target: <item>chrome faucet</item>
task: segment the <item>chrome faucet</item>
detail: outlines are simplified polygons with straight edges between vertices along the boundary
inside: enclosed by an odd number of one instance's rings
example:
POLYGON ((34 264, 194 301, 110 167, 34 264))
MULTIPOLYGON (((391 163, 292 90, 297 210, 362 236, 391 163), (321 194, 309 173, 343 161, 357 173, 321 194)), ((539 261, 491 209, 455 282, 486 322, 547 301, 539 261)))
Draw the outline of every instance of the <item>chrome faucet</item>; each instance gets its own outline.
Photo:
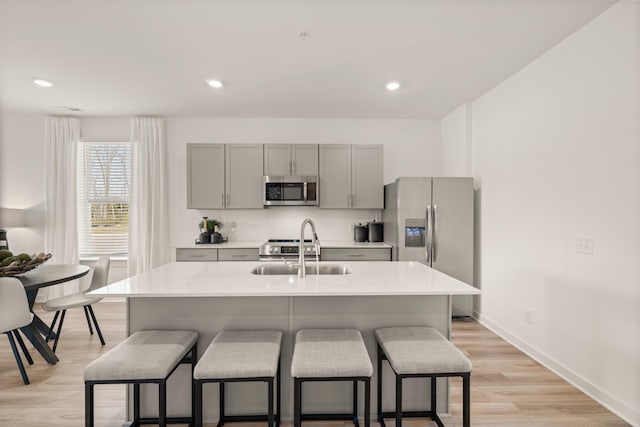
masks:
POLYGON ((306 273, 304 256, 305 252, 304 243, 304 234, 306 225, 309 224, 312 230, 312 239, 316 252, 316 256, 319 256, 320 244, 318 239, 314 222, 311 219, 307 218, 303 220, 301 225, 299 247, 299 264, 298 277, 302 278, 306 277, 306 273))

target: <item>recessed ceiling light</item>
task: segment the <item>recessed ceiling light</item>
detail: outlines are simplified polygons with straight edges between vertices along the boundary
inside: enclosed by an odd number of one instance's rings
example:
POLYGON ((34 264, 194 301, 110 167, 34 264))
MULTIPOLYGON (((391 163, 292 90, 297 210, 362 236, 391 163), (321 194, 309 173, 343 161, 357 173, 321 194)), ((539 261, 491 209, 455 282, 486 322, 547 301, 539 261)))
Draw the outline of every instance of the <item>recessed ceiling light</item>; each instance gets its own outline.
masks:
POLYGON ((390 91, 394 91, 400 88, 400 83, 396 81, 394 81, 387 83, 386 88, 386 89, 390 91))
POLYGON ((208 79, 207 81, 208 85, 214 88, 220 88, 224 85, 223 84, 221 81, 213 79, 208 79))
POLYGON ((38 86, 46 88, 52 87, 54 85, 50 82, 45 80, 39 79, 33 79, 33 83, 38 86))

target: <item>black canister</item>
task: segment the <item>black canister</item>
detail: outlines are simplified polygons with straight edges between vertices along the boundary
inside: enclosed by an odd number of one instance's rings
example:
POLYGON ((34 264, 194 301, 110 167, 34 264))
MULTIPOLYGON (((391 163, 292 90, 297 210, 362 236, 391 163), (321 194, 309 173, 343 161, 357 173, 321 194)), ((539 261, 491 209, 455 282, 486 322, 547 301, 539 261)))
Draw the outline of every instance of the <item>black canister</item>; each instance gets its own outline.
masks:
POLYGON ((374 221, 367 224, 368 228, 368 242, 383 242, 383 224, 378 222, 374 221))
POLYGON ((356 225, 354 225, 354 241, 357 242, 366 242, 368 237, 368 227, 360 223, 356 225))

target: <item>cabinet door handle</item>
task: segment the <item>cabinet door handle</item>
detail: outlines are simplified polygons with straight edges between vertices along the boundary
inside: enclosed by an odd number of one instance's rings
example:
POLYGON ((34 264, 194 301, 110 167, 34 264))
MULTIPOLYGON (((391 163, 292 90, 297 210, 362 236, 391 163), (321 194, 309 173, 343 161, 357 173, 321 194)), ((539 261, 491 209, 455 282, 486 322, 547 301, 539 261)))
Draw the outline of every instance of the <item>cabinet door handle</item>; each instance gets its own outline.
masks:
POLYGON ((433 212, 432 221, 433 219, 432 228, 432 258, 433 262, 437 262, 437 205, 433 204, 433 212))
POLYGON ((363 254, 349 254, 350 257, 362 257, 365 255, 363 254))
POLYGON ((292 162, 293 171, 293 175, 296 175, 296 162, 292 162))
POLYGON ((202 258, 206 255, 202 254, 193 254, 189 255, 189 258, 202 258))
POLYGON ((247 257, 247 254, 232 254, 231 256, 235 258, 243 258, 247 257))
POLYGON ((227 208, 230 204, 230 194, 228 193, 226 193, 226 206, 227 208))
POLYGON ((289 174, 292 174, 292 162, 290 161, 288 162, 289 170, 289 174))
POLYGON ((223 192, 221 195, 221 199, 222 207, 225 207, 225 195, 223 192))
POLYGON ((427 264, 431 262, 431 211, 431 205, 427 205, 426 210, 425 224, 426 230, 426 240, 425 244, 426 260, 427 264))

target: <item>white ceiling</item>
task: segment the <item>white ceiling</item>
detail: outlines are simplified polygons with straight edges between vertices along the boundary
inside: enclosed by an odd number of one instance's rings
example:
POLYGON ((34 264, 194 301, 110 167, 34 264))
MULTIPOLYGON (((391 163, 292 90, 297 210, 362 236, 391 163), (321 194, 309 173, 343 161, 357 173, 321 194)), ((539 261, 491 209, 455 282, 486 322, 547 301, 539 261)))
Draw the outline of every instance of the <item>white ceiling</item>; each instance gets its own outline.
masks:
POLYGON ((464 102, 473 100, 558 43, 609 7, 614 2, 593 0, 413 1, 338 0, 256 1, 79 1, 21 1, 0 1, 0 108, 6 112, 69 114, 62 106, 78 107, 90 116, 157 115, 173 116, 439 118, 464 102), (31 81, 35 76, 52 81, 56 86, 48 89, 37 88, 31 81), (404 87, 392 94, 384 89, 385 82, 393 79, 400 81, 404 87), (206 78, 217 78, 226 83, 220 91, 207 87, 206 78), (302 30, 309 34, 303 41, 298 35, 302 30))

